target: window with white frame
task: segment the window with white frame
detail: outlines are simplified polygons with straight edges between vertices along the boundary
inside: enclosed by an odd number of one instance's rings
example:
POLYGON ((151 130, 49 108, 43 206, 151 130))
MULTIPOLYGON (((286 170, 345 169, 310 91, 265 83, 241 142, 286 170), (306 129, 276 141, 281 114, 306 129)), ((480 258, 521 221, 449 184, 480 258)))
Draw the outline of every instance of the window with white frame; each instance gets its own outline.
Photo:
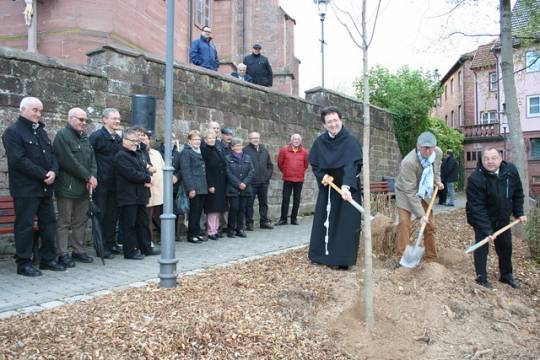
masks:
POLYGON ((210 14, 210 0, 195 0, 196 5, 195 7, 196 23, 200 26, 209 26, 210 14))
POLYGON ((480 124, 487 124, 496 123, 497 121, 497 112, 495 111, 487 111, 485 112, 481 112, 480 120, 480 124))
POLYGON ((535 95, 531 96, 527 96, 527 117, 540 117, 540 95, 535 95))
POLYGON ((490 91, 497 91, 498 87, 498 81, 497 74, 496 72, 492 72, 490 73, 489 74, 489 87, 490 91))
POLYGON ((540 52, 536 51, 530 51, 526 52, 526 71, 529 72, 533 72, 540 71, 540 52))
POLYGON ((533 160, 540 160, 540 138, 531 138, 530 141, 530 148, 531 154, 530 159, 533 160))

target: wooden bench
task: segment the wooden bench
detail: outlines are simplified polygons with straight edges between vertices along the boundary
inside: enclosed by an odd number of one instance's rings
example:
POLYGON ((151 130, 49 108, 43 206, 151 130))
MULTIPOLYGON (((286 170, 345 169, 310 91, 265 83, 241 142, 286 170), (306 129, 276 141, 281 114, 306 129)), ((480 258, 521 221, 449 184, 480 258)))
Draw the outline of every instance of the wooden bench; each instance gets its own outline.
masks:
MULTIPOLYGON (((373 213, 382 213, 388 216, 393 217, 395 211, 395 207, 393 204, 393 200, 395 197, 395 195, 391 188, 389 181, 371 181, 370 184, 371 204, 371 208, 373 213)), ((363 192, 363 186, 362 189, 363 192)))
MULTIPOLYGON (((14 234, 15 214, 13 197, 4 195, 0 197, 0 235, 14 234)), ((37 224, 37 218, 35 218, 33 228, 34 235, 33 250, 34 257, 34 262, 38 262, 39 236, 39 228, 37 224)))

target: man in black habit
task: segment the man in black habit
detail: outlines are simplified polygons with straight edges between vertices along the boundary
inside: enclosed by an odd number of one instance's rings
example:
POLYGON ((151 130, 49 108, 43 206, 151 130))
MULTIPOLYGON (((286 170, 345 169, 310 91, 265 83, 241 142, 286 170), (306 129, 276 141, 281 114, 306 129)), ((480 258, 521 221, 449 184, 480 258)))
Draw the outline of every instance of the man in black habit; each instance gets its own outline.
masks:
POLYGON ((309 258, 313 263, 333 266, 346 271, 351 265, 355 265, 358 251, 360 226, 361 219, 360 214, 347 200, 353 199, 361 203, 361 187, 358 175, 362 167, 362 150, 359 142, 343 125, 340 111, 335 107, 326 107, 321 112, 321 120, 326 131, 316 139, 309 153, 309 161, 319 186, 310 242, 309 258), (329 180, 333 182, 344 192, 341 196, 327 185, 329 180))

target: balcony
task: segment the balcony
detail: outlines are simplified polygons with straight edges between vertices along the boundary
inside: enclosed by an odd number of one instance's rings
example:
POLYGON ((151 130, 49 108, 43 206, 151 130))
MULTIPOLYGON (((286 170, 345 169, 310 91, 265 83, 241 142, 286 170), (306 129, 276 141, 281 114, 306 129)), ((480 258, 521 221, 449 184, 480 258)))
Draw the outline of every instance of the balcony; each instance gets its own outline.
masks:
POLYGON ((502 135, 500 129, 500 124, 498 121, 493 123, 486 124, 466 125, 462 126, 460 130, 464 134, 465 142, 490 141, 498 140, 502 139, 502 135))

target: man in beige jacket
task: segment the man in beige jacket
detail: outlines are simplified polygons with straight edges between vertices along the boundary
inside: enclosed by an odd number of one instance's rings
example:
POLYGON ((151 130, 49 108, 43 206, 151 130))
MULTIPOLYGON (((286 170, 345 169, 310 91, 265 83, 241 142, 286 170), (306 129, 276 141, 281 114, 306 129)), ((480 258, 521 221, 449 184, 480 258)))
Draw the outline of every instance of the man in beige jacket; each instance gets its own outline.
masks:
POLYGON ((436 138, 431 132, 424 132, 417 138, 417 147, 407 154, 400 164, 400 171, 396 181, 396 205, 398 209, 399 219, 399 224, 398 251, 401 256, 409 242, 411 217, 411 213, 426 223, 424 238, 424 244, 426 252, 426 260, 434 260, 437 256, 437 252, 434 237, 434 228, 432 222, 432 216, 426 217, 426 211, 433 192, 434 185, 440 189, 444 188, 440 176, 440 169, 443 152, 437 147, 436 138))

